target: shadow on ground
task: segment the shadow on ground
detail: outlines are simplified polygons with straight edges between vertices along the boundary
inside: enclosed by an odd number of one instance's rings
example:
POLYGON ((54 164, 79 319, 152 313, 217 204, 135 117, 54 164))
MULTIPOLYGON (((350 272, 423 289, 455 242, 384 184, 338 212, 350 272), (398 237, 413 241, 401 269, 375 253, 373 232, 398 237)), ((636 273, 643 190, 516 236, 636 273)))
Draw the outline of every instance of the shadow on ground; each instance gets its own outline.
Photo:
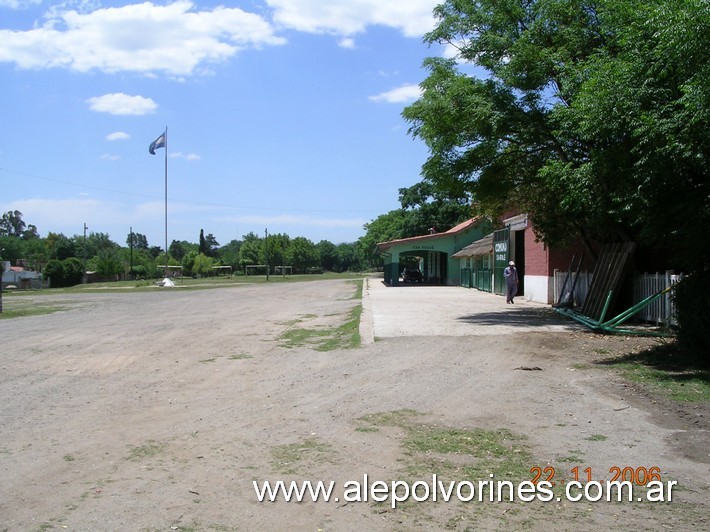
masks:
POLYGON ((638 364, 668 373, 670 379, 681 381, 693 378, 700 379, 710 383, 710 370, 706 359, 699 359, 683 351, 677 341, 668 341, 668 342, 637 353, 633 353, 619 357, 609 358, 600 361, 596 364, 610 366, 626 364, 638 364))
POLYGON ((560 317, 551 310, 547 308, 533 308, 517 307, 509 305, 500 311, 488 312, 482 312, 458 317, 457 320, 479 326, 492 326, 501 325, 526 327, 558 325, 573 328, 578 328, 578 324, 560 317))

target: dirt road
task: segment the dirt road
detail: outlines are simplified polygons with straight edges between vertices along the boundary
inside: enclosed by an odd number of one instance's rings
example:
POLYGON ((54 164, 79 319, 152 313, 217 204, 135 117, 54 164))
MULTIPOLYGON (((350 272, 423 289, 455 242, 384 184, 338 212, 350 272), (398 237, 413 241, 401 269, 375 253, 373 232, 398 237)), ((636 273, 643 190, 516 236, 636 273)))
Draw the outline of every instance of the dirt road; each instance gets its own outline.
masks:
POLYGON ((0 530, 70 529, 75 530, 367 530, 505 529, 562 530, 583 528, 709 530, 707 407, 679 406, 649 398, 597 360, 653 344, 654 340, 596 336, 556 317, 540 305, 521 301, 512 308, 498 297, 460 288, 411 287, 387 288, 371 278, 364 289, 362 333, 366 341, 361 348, 319 351, 299 333, 313 329, 327 334, 349 319, 356 285, 345 280, 243 286, 209 290, 157 289, 153 292, 31 296, 65 308, 53 314, 0 321, 0 530), (407 501, 393 509, 390 501, 353 501, 352 482, 432 481, 434 473, 446 481, 531 480, 537 467, 555 469, 555 498, 549 502, 407 501), (663 481, 677 481, 672 503, 567 501, 560 490, 573 476, 574 466, 583 480, 588 467, 596 480, 611 480, 613 467, 630 468, 638 475, 656 466, 663 481), (334 502, 258 502, 254 484, 282 480, 334 481, 334 502))

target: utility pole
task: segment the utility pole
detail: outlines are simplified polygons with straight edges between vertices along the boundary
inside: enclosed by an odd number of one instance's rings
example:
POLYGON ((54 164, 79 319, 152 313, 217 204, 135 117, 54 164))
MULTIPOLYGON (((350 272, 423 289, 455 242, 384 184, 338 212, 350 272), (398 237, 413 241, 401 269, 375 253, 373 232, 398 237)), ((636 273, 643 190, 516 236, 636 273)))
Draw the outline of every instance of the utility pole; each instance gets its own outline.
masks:
POLYGON ((265 248, 266 270, 266 280, 269 281, 269 272, 270 268, 269 265, 268 244, 268 228, 266 228, 265 231, 265 248))
POLYGON ((86 264, 86 232, 88 228, 85 222, 83 225, 83 273, 82 280, 83 278, 83 283, 87 283, 86 264))
POLYGON ((130 236, 129 234, 130 242, 130 263, 129 276, 133 276, 133 247, 134 243, 133 240, 133 236, 132 225, 130 228, 130 236))
POLYGON ((4 264, 2 260, 2 254, 5 250, 6 249, 2 248, 0 250, 0 312, 1 314, 3 310, 2 301, 2 293, 3 289, 2 284, 2 277, 4 273, 5 269, 4 268, 4 264))

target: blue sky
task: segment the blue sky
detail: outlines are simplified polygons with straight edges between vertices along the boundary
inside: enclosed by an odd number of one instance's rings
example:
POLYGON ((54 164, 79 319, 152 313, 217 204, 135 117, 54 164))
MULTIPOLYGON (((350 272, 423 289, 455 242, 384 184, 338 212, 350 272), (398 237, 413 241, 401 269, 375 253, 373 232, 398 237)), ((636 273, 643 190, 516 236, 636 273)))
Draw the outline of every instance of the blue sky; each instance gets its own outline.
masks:
POLYGON ((227 8, 211 2, 142 3, 81 1, 0 0, 0 72, 2 87, 0 141, 0 212, 20 210, 26 223, 36 225, 42 237, 50 231, 82 235, 84 222, 90 232, 106 233, 123 246, 130 228, 147 236, 150 245, 164 246, 164 149, 151 156, 147 146, 168 127, 168 240, 198 241, 201 228, 223 245, 249 232, 285 233, 317 241, 352 242, 364 234, 362 225, 399 206, 397 189, 418 183, 427 146, 409 136, 400 112, 418 97, 418 85, 426 76, 422 60, 446 53, 442 47, 427 47, 421 37, 434 26, 432 11, 439 0, 249 0, 229 2, 227 8))

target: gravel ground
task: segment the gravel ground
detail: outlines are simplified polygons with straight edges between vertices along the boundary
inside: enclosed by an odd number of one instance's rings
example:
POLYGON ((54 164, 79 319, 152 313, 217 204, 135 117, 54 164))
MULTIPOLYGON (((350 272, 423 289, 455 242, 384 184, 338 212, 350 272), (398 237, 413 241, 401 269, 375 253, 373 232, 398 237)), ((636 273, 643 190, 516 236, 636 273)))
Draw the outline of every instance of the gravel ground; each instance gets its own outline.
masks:
POLYGON ((508 306, 501 297, 456 287, 411 286, 390 288, 371 277, 363 289, 362 347, 322 351, 302 333, 315 330, 334 337, 358 302, 353 281, 256 284, 197 291, 158 288, 150 292, 83 293, 67 295, 40 293, 27 297, 64 308, 51 314, 0 321, 0 530, 255 530, 259 529, 320 530, 555 529, 708 530, 710 451, 707 444, 708 404, 676 404, 626 382, 618 371, 596 363, 600 360, 653 346, 658 340, 595 335, 555 315, 547 307, 521 300, 508 306), (429 480, 436 474, 448 481, 489 481, 489 476, 466 478, 477 464, 500 480, 530 480, 536 468, 554 467, 559 486, 589 467, 595 480, 610 480, 615 467, 639 471, 657 467, 663 481, 677 481, 672 503, 559 501, 541 502, 406 502, 393 509, 389 502, 345 500, 349 481, 429 480), (254 487, 268 480, 334 480, 338 502, 258 502, 254 487), (518 454, 529 478, 507 477, 508 468, 491 466, 500 454, 513 458, 518 454), (414 434, 436 435, 440 441, 423 450, 411 443, 414 434), (498 437, 504 447, 483 449, 482 441, 498 437), (445 439, 457 442, 450 452, 439 448, 445 439))

